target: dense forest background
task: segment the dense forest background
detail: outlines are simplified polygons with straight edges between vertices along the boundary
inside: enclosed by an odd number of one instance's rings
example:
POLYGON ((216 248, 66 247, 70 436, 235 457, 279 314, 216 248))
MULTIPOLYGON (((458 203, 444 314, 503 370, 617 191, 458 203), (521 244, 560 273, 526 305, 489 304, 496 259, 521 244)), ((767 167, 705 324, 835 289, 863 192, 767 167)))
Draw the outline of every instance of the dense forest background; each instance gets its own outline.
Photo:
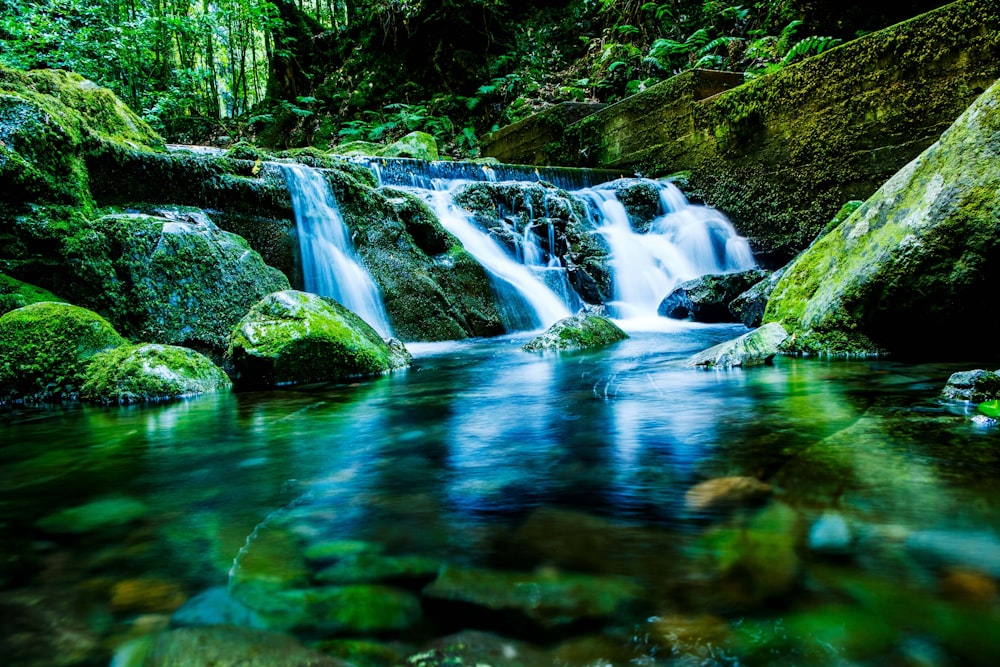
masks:
POLYGON ((942 0, 922 0, 903 6, 880 0, 770 0, 731 4, 735 0, 546 0, 530 3, 487 0, 0 0, 0 63, 19 68, 60 68, 74 71, 114 91, 171 142, 228 144, 243 139, 280 147, 314 145, 325 149, 350 140, 389 141, 416 129, 433 134, 446 155, 475 156, 480 134, 520 119, 548 105, 565 101, 612 102, 689 68, 728 69, 759 76, 850 39, 946 3, 942 0))

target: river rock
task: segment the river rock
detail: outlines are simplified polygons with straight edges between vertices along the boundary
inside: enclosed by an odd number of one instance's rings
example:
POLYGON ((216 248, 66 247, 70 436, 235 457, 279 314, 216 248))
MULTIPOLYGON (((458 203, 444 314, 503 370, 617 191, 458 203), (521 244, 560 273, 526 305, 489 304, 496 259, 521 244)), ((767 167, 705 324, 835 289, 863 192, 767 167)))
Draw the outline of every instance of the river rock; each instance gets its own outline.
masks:
POLYGON ((110 606, 117 613, 152 613, 163 612, 170 613, 182 606, 187 599, 187 595, 177 583, 159 579, 149 578, 137 578, 118 581, 111 587, 110 596, 110 606))
POLYGON ((659 646, 670 651, 671 655, 696 655, 710 646, 717 646, 725 642, 732 633, 732 626, 722 618, 709 614, 689 615, 671 614, 660 617, 652 617, 645 628, 649 634, 649 638, 659 646))
POLYGON ((416 131, 408 134, 380 150, 379 155, 383 157, 397 157, 410 158, 429 161, 437 160, 439 156, 437 142, 433 135, 425 132, 416 131))
POLYGON ((707 275, 682 283, 663 299, 658 308, 658 314, 675 319, 690 319, 700 322, 717 322, 734 321, 729 309, 729 303, 752 286, 768 276, 768 272, 761 270, 751 270, 743 272, 707 275))
POLYGON ((445 567, 436 580, 423 590, 425 598, 442 602, 461 603, 454 609, 456 614, 470 613, 491 614, 509 627, 522 628, 533 625, 545 629, 565 628, 583 620, 609 620, 642 598, 643 592, 639 586, 627 579, 562 572, 553 568, 532 572, 519 572, 453 567, 445 567))
POLYGON ((427 583, 436 576, 441 566, 440 560, 427 557, 411 555, 390 556, 373 553, 363 553, 345 557, 315 574, 315 580, 330 584, 351 584, 387 582, 385 581, 427 583))
POLYGON ((248 608, 233 597, 228 586, 219 586, 205 590, 189 599, 171 615, 170 622, 173 627, 196 626, 227 625, 260 628, 265 624, 248 608))
POLYGON ((996 277, 1000 271, 1000 218, 997 214, 994 197, 982 194, 1000 190, 1000 84, 993 84, 934 144, 890 179, 849 218, 820 239, 793 262, 775 288, 764 321, 782 323, 793 336, 787 343, 789 351, 838 355, 874 354, 885 350, 926 355, 928 350, 989 350, 1000 337, 1000 320, 990 306, 996 299, 996 277))
POLYGON ((758 504, 771 495, 772 491, 771 486, 753 477, 739 476, 726 477, 711 479, 698 484, 687 491, 685 495, 685 508, 691 512, 710 512, 719 509, 758 504))
POLYGON ((292 637, 260 630, 227 626, 177 628, 175 629, 129 642, 118 649, 112 662, 115 667, 198 667, 208 665, 215 667, 349 667, 347 663, 308 649, 292 637))
POLYGON ((98 637, 87 621, 84 609, 65 588, 50 590, 26 589, 0 594, 0 622, 4 628, 0 635, 0 648, 4 664, 20 667, 67 667, 85 665, 107 664, 107 655, 98 637))
POLYGON ((207 357, 187 348, 154 344, 120 347, 95 355, 88 366, 81 392, 81 399, 99 403, 137 403, 165 400, 230 389, 231 382, 226 374, 207 357))
POLYGON ((83 534, 126 525, 140 519, 146 515, 148 508, 141 502, 132 498, 121 496, 115 496, 101 499, 57 512, 42 519, 37 522, 38 527, 47 532, 58 534, 83 534))
POLYGON ((269 295, 256 304, 232 332, 226 357, 234 366, 237 385, 258 387, 288 384, 343 380, 350 377, 378 374, 408 366, 412 358, 403 349, 391 347, 367 323, 332 299, 294 290, 289 290, 269 295))
POLYGON ((846 520, 839 512, 827 511, 818 519, 814 522, 810 528, 807 540, 807 545, 809 549, 815 552, 834 555, 848 554, 854 537, 846 520))
POLYGON ((749 328, 756 328, 761 326, 768 301, 772 292, 786 269, 782 268, 772 273, 752 286, 729 302, 728 308, 732 317, 749 328))
POLYGON ((135 214, 108 215, 95 221, 90 232, 71 246, 70 261, 82 283, 77 294, 79 302, 107 314, 120 330, 132 339, 164 344, 182 345, 219 356, 226 348, 226 336, 255 303, 269 293, 288 288, 288 281, 282 274, 266 265, 241 237, 221 230, 205 215, 198 212, 177 219, 135 214))
POLYGON ((940 396, 943 401, 963 401, 975 403, 979 403, 1000 397, 1000 370, 993 372, 979 369, 968 371, 962 371, 954 373, 950 376, 940 396))
POLYGON ((0 315, 19 308, 38 302, 65 302, 65 300, 46 290, 4 275, 0 273, 0 315))
POLYGON ((393 663, 411 665, 415 667, 447 667, 464 665, 485 666, 550 667, 555 664, 598 664, 591 662, 554 661, 553 656, 531 644, 495 634, 476 630, 464 630, 459 633, 435 639, 421 646, 419 651, 410 655, 404 660, 400 660, 393 663))
POLYGON ((128 344, 104 318, 86 309, 63 303, 39 302, 11 311, 0 317, 0 399, 11 396, 44 399, 75 396, 84 380, 87 364, 96 354, 128 344))
POLYGON ((582 312, 575 315, 558 321, 545 332, 524 345, 522 349, 526 351, 564 351, 585 349, 607 345, 627 339, 628 335, 608 319, 591 313, 582 312))
POLYGON ((782 343, 788 338, 787 332, 777 323, 769 323, 749 333, 727 342, 715 346, 690 357, 685 364, 689 367, 720 368, 747 367, 768 364, 778 352, 782 343))

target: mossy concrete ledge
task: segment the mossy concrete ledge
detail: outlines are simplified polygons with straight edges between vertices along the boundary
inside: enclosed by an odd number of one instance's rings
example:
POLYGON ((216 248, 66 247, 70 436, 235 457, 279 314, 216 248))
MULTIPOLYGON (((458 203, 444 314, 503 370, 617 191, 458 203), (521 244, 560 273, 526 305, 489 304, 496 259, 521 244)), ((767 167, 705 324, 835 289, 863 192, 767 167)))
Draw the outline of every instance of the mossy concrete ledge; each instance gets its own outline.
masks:
POLYGON ((269 386, 343 380, 350 377, 376 375, 407 366, 411 363, 411 356, 398 341, 385 341, 367 323, 333 299, 295 290, 288 290, 268 295, 256 304, 232 332, 226 358, 233 366, 237 388, 269 386))
POLYGON ((504 141, 483 142, 483 153, 503 160, 634 170, 652 178, 688 170, 690 194, 726 212, 766 268, 778 268, 807 246, 847 199, 866 199, 893 174, 933 143, 967 106, 1000 75, 1000 17, 995 0, 963 0, 853 41, 704 100, 693 94, 698 75, 685 73, 570 124, 549 128, 547 137, 531 139, 545 150, 507 155, 501 147, 512 140, 504 129, 496 134, 504 141))
POLYGON ((764 322, 781 322, 792 335, 785 347, 790 352, 839 356, 871 355, 885 350, 911 357, 968 355, 993 350, 1000 335, 1000 319, 995 301, 1000 277, 1000 82, 981 96, 937 142, 899 172, 842 223, 817 241, 788 268, 770 296, 764 322))

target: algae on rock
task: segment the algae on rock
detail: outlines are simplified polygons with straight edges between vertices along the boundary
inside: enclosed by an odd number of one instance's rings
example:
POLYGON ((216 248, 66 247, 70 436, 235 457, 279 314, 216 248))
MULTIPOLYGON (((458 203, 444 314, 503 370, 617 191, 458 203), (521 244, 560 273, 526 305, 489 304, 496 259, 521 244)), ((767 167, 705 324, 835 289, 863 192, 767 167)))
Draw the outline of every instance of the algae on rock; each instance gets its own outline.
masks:
POLYGON ((887 182, 849 218, 820 239, 790 265, 773 292, 764 318, 766 322, 782 322, 792 335, 785 346, 791 352, 839 355, 873 354, 885 350, 910 354, 991 348, 1000 336, 1000 318, 994 305, 1000 267, 1000 84, 994 84, 934 144, 887 182))
POLYGON ((591 313, 581 313, 561 320, 554 324, 546 331, 521 347, 526 351, 565 351, 585 349, 607 345, 627 339, 628 335, 609 319, 591 313))
POLYGON ((165 400, 231 388, 231 382, 224 372, 206 357, 192 350, 181 347, 153 344, 117 347, 94 356, 89 363, 80 395, 85 400, 101 403, 137 403, 165 400))
POLYGON ((257 303, 232 331, 226 357, 233 365, 237 387, 264 387, 285 384, 343 380, 350 377, 380 374, 409 365, 411 358, 401 344, 390 345, 359 317, 332 299, 294 290, 287 290, 268 295, 257 303))

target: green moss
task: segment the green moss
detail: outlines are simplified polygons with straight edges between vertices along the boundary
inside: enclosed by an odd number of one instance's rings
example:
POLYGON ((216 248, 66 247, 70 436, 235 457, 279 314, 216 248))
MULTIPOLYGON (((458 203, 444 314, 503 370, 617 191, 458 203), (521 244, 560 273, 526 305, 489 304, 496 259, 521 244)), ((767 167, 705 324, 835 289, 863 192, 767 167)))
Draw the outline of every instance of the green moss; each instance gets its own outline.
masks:
POLYGON ((439 156, 437 142, 433 135, 419 131, 410 133, 380 150, 379 155, 385 157, 402 157, 430 161, 437 160, 439 156))
POLYGON ((355 376, 380 374, 409 364, 409 355, 392 350, 369 325, 334 300, 302 292, 288 290, 269 295, 256 304, 232 332, 226 356, 233 364, 238 384, 242 386, 259 386, 339 380, 355 376))
POLYGON ((267 153, 256 146, 246 141, 239 141, 226 150, 225 156, 232 159, 241 160, 254 161, 267 159, 267 153))
POLYGON ((104 318, 88 310, 62 303, 39 302, 11 311, 0 317, 0 396, 39 399, 74 397, 84 379, 87 362, 100 352, 127 344, 126 340, 120 336, 104 318))
POLYGON ((37 302, 63 302, 66 301, 44 289, 28 284, 0 273, 0 315, 15 309, 37 302))
POLYGON ((182 347, 147 344, 143 345, 118 347, 94 356, 88 364, 80 396, 85 400, 101 403, 137 403, 165 400, 227 389, 231 386, 229 378, 206 357, 194 351, 182 347))
POLYGON ((560 320, 545 332, 522 347, 526 351, 564 351, 586 349, 610 344, 627 339, 628 335, 608 319, 593 314, 582 313, 560 320))

